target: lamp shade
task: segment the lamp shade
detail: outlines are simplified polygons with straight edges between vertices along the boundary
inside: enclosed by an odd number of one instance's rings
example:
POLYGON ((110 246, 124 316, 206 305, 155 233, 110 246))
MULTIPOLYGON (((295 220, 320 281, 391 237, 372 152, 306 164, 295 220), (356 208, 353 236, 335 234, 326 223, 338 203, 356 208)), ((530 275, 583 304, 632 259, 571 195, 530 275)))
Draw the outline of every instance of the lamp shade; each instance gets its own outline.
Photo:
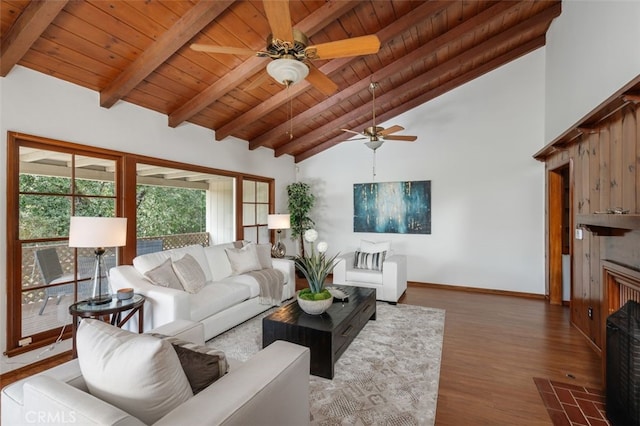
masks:
POLYGON ((286 58, 280 58, 274 60, 267 65, 267 73, 278 82, 283 85, 294 84, 306 78, 309 72, 308 66, 298 60, 286 58))
POLYGON ((269 214, 268 217, 268 229, 290 229, 290 214, 269 214))
POLYGON ((81 217, 75 216, 70 219, 69 242, 69 247, 76 247, 80 248, 87 247, 95 248, 100 247, 117 247, 126 245, 126 231, 127 219, 119 217, 81 217))

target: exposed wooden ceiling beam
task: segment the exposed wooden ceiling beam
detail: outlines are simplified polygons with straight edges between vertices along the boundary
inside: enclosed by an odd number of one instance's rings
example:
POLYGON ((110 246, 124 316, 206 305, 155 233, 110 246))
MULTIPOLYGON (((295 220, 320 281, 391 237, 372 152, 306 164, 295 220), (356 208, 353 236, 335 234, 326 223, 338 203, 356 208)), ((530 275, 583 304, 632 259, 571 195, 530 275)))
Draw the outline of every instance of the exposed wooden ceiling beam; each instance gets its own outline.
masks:
POLYGON ((124 97, 170 57, 229 7, 235 0, 202 0, 186 13, 154 42, 150 47, 142 52, 133 63, 129 66, 104 89, 100 92, 100 105, 108 109, 124 97))
POLYGON ((30 2, 26 8, 2 40, 0 47, 0 76, 5 77, 13 67, 17 64, 65 6, 69 1, 65 0, 53 1, 35 0, 30 2))
MULTIPOLYGON (((380 118, 382 121, 390 119, 407 110, 418 106, 441 95, 505 64, 537 49, 545 45, 545 35, 536 38, 478 67, 431 90, 420 95, 400 106, 381 115, 380 118)), ((296 163, 306 159, 346 140, 345 135, 340 135, 331 139, 321 143, 307 150, 300 154, 294 156, 296 163)))
MULTIPOLYGON (((253 57, 245 61, 231 72, 218 80, 213 84, 170 114, 168 122, 170 127, 175 127, 192 117, 239 85, 243 81, 237 78, 240 74, 246 78, 256 73, 265 67, 265 58, 253 57)), ((358 5, 358 1, 330 1, 294 26, 309 37, 321 30, 330 23, 358 5)))
MULTIPOLYGON (((530 18, 494 36, 482 43, 458 55, 389 92, 378 98, 379 103, 383 104, 426 85, 434 79, 456 69, 458 64, 468 62, 486 54, 486 52, 499 46, 515 37, 519 37, 522 29, 548 22, 560 14, 561 7, 559 2, 530 18)), ((290 154, 292 150, 309 145, 320 146, 314 143, 322 137, 335 132, 346 125, 350 121, 355 120, 368 112, 371 108, 371 101, 342 116, 338 119, 328 123, 274 150, 276 155, 290 154)), ((338 138, 345 141, 350 136, 341 134, 338 138)), ((405 111, 412 107, 407 106, 405 111)))
MULTIPOLYGON (((242 128, 251 123, 258 120, 263 116, 286 103, 290 97, 294 97, 308 90, 313 86, 306 80, 291 86, 288 91, 283 91, 273 96, 266 101, 261 103, 257 106, 215 130, 215 134, 216 140, 221 140, 230 135, 238 128, 242 128)), ((424 18, 450 6, 450 3, 445 1, 433 1, 425 3, 411 12, 412 13, 402 17, 381 30, 376 34, 380 40, 381 46, 424 19, 424 18)), ((359 60, 361 57, 347 57, 330 61, 321 67, 320 71, 327 75, 342 68, 353 61, 359 60)))
MULTIPOLYGON (((405 56, 403 60, 391 63, 371 76, 371 81, 381 81, 406 68, 407 65, 419 60, 469 33, 475 32, 477 26, 484 25, 503 16, 510 11, 520 7, 518 2, 502 2, 496 4, 488 9, 448 31, 405 56)), ((317 116, 323 111, 339 103, 364 89, 368 88, 370 82, 364 79, 346 88, 334 96, 304 111, 293 118, 292 123, 294 127, 317 116)), ((254 149, 287 135, 290 123, 284 123, 250 141, 249 148, 254 149)))

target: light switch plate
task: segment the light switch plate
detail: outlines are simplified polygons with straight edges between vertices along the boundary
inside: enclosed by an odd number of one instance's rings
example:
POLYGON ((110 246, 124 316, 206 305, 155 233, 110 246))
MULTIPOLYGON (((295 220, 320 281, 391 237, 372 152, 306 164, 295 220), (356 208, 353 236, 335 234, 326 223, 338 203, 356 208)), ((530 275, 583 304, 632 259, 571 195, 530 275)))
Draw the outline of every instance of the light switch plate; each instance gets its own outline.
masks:
POLYGON ((575 231, 575 239, 580 240, 584 239, 583 238, 583 230, 580 228, 576 228, 575 231))

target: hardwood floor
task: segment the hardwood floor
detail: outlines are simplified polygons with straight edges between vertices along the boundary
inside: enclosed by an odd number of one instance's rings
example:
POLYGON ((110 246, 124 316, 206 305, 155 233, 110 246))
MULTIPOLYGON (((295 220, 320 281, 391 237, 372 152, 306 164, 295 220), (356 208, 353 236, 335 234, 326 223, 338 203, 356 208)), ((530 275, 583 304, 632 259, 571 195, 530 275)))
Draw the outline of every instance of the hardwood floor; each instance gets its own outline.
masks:
MULTIPOLYGON (((434 288, 411 284, 400 302, 409 304, 446 309, 445 330, 436 419, 436 425, 552 425, 533 380, 535 376, 595 388, 602 388, 600 373, 600 358, 594 353, 580 333, 569 325, 569 308, 560 306, 552 306, 541 300, 491 294, 485 294, 434 288)), ((46 362, 26 372, 6 373, 2 378, 2 386, 63 361, 63 356, 52 362, 46 362)))
POLYGON ((583 336, 569 324, 569 307, 550 305, 544 300, 489 294, 484 294, 423 287, 410 285, 401 303, 446 309, 445 328, 436 419, 436 425, 552 425, 532 378, 541 377, 596 388, 602 388, 600 358, 589 346, 583 336))

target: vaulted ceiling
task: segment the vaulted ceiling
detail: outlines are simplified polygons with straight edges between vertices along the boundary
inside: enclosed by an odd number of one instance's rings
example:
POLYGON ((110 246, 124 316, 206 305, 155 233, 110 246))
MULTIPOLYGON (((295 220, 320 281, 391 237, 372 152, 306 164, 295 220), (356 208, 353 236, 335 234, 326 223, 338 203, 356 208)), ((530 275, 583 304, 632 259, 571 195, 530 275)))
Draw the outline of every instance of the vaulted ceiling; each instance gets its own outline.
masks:
MULTIPOLYGON (((262 1, 192 0, 124 0, 54 1, 0 0, 0 76, 6 76, 17 64, 99 92, 101 107, 109 108, 121 100, 167 115, 167 126, 175 127, 187 122, 215 130, 216 141, 233 136, 249 142, 249 149, 272 147, 276 156, 291 154, 299 162, 355 136, 343 128, 361 132, 373 122, 371 83, 375 81, 375 122, 384 122, 544 45, 550 22, 561 13, 561 1, 510 1, 304 0, 289 1, 290 22, 307 36, 311 45, 373 34, 379 38, 380 48, 376 54, 313 61, 313 65, 337 85, 337 91, 328 95, 305 79, 287 88, 264 74, 269 58, 236 54, 206 53, 189 48, 194 43, 264 51, 272 25, 262 1)), ((408 128, 398 134, 416 134, 408 128)))

